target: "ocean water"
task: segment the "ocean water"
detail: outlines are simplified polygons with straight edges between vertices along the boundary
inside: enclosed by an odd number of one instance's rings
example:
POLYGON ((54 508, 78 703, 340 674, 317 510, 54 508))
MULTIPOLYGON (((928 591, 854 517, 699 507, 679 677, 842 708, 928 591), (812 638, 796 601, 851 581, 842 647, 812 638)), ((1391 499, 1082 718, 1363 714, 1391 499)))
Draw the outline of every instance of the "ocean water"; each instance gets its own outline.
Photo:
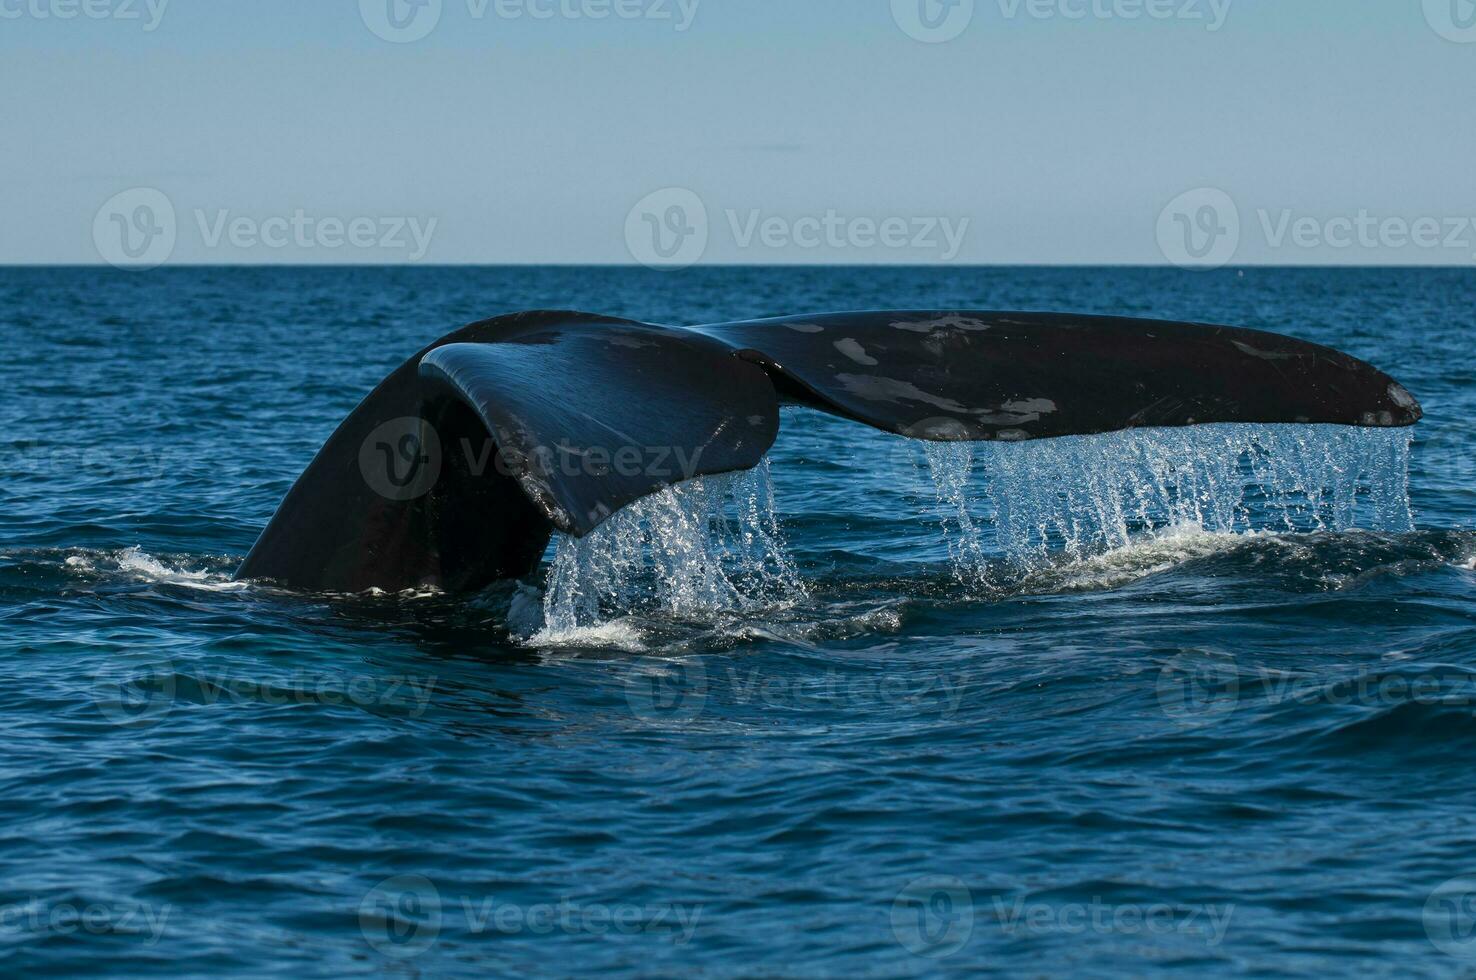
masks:
POLYGON ((763 269, 324 269, 0 269, 0 780, 0 967, 6 974, 445 976, 613 974, 634 976, 1227 975, 1456 975, 1476 969, 1476 396, 1476 275, 1467 270, 763 269), (921 446, 802 410, 789 411, 764 469, 682 487, 642 503, 584 542, 556 541, 538 575, 475 597, 292 594, 230 578, 278 502, 334 427, 381 377, 430 340, 474 318, 544 306, 685 324, 829 309, 955 307, 1064 310, 1204 320, 1270 329, 1333 345, 1382 366, 1422 398, 1428 419, 1411 433, 1360 433, 1313 427, 1212 428, 1011 446, 921 446))

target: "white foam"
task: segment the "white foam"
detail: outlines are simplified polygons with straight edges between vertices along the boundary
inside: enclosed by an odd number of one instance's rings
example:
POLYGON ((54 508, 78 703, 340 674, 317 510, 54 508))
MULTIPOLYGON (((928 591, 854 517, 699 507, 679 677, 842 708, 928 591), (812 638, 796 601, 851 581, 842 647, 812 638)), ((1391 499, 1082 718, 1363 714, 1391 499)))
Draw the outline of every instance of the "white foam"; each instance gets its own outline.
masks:
POLYGON ((635 653, 644 652, 648 649, 645 634, 634 619, 628 617, 586 626, 564 627, 545 627, 536 631, 526 641, 527 645, 543 649, 573 648, 586 649, 609 649, 635 653))
POLYGON ((1092 591, 1119 588, 1177 567, 1186 562, 1223 553, 1243 546, 1249 538, 1277 538, 1275 532, 1254 531, 1248 532, 1208 531, 1194 524, 1178 524, 1150 532, 1126 545, 1102 553, 1080 558, 1069 558, 1031 585, 1048 587, 1051 591, 1092 591))
POLYGON ((217 573, 170 567, 135 546, 119 551, 115 557, 119 570, 141 580, 163 584, 216 592, 227 592, 242 591, 249 588, 248 583, 236 581, 217 573))

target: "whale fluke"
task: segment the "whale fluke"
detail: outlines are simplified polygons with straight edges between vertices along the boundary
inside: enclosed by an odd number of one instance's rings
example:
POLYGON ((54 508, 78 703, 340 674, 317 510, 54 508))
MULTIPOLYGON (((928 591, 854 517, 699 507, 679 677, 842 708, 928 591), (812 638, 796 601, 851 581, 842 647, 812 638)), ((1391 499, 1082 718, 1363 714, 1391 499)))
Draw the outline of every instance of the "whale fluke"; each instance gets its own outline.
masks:
POLYGON ((779 429, 778 396, 760 367, 732 356, 726 347, 700 334, 634 323, 606 322, 591 330, 580 324, 551 324, 496 343, 453 343, 436 348, 421 359, 419 371, 432 398, 436 381, 477 413, 500 453, 499 463, 558 530, 582 537, 627 504, 685 478, 753 468, 772 445, 779 429))
POLYGON ((1217 422, 1260 423, 1294 422, 1379 426, 1409 425, 1419 419, 1419 407, 1404 388, 1366 363, 1329 348, 1262 331, 1198 324, 1083 315, 1016 313, 882 311, 739 322, 695 328, 728 343, 778 377, 793 400, 891 432, 934 441, 1021 440, 1217 422))
POLYGON ((294 486, 237 574, 301 589, 336 592, 431 587, 467 592, 535 569, 554 530, 585 536, 622 507, 676 482, 756 466, 778 435, 780 402, 807 406, 895 433, 936 441, 1018 441, 1143 428, 1217 423, 1317 423, 1377 427, 1412 426, 1423 414, 1416 400, 1398 383, 1369 364, 1332 349, 1266 332, 1212 325, 1066 314, 954 311, 880 311, 744 321, 678 328, 573 312, 546 311, 499 317, 462 328, 416 354, 377 387, 337 430, 294 486))

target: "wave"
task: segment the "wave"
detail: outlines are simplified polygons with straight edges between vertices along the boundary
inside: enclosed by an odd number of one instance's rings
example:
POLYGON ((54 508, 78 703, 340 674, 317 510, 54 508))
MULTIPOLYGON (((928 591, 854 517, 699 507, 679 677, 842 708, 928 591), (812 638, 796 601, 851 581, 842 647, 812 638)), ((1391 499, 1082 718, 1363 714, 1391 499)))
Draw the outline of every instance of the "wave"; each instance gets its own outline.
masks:
MULTIPOLYGON (((119 571, 140 580, 154 583, 215 592, 239 592, 250 588, 247 583, 233 580, 225 574, 167 564, 135 546, 118 551, 111 556, 116 562, 119 571)), ((87 564, 88 560, 84 555, 67 560, 70 565, 75 559, 79 566, 87 564)))
POLYGON ((1182 522, 1145 533, 1105 552, 1084 556, 1063 555, 1055 562, 1038 564, 1021 582, 1018 591, 1036 594, 1112 590, 1179 568, 1190 562, 1243 549, 1258 543, 1276 544, 1287 536, 1267 531, 1237 532, 1208 530, 1194 523, 1182 522))
POLYGON ((33 588, 63 588, 72 583, 121 584, 148 583, 208 592, 242 592, 251 588, 250 583, 233 581, 232 575, 238 559, 228 556, 179 554, 153 555, 136 546, 117 549, 79 548, 0 549, 0 587, 29 586, 33 588))

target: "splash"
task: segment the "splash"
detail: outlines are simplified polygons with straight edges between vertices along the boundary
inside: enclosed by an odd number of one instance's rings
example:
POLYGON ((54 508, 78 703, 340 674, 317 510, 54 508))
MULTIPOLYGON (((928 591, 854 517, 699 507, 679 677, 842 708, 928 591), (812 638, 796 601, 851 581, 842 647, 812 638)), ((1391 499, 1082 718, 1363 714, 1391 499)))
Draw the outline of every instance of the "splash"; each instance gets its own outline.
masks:
POLYGON ((952 561, 955 577, 966 586, 985 587, 993 584, 980 525, 975 520, 972 510, 973 497, 970 485, 974 467, 976 444, 971 442, 945 443, 925 442, 923 446, 938 503, 944 514, 942 525, 944 541, 952 561))
MULTIPOLYGON (((222 573, 171 566, 135 546, 124 549, 109 556, 116 564, 118 571, 135 580, 213 592, 239 592, 249 588, 247 583, 235 581, 222 573)), ((66 567, 83 572, 97 571, 95 562, 85 554, 68 557, 66 567)))
MULTIPOLYGON (((768 460, 751 471, 684 482, 629 505, 584 539, 558 535, 543 600, 543 627, 530 638, 535 645, 578 644, 591 637, 608 640, 613 620, 636 611, 701 620, 720 615, 795 604, 804 594, 799 575, 787 555, 775 511, 768 460)), ((622 646, 637 643, 624 627, 622 646)))
MULTIPOLYGON (((916 443, 923 449, 954 575, 971 593, 1014 591, 1029 583, 1054 590, 1113 588, 1188 560, 1236 547, 1249 535, 1364 529, 1399 532, 1413 529, 1408 493, 1409 431, 1311 425, 1212 425, 1189 428, 1141 430, 1022 443, 916 443)), ((767 460, 752 472, 692 480, 636 502, 584 539, 558 536, 541 601, 525 596, 516 631, 535 645, 643 647, 657 618, 732 625, 733 616, 764 610, 795 610, 807 596, 780 534, 767 460)))
POLYGON ((1017 564, 1033 565, 1055 552, 1080 561, 1102 551, 1127 547, 1135 538, 1173 528, 1180 537, 1188 530, 1225 534, 1253 531, 1339 531, 1357 528, 1404 532, 1413 528, 1408 492, 1409 430, 1302 425, 1209 425, 1190 428, 1141 430, 1013 444, 931 443, 924 448, 957 577, 986 584, 990 579, 986 530, 993 528, 993 549, 1017 564), (969 491, 976 461, 986 474, 982 500, 969 491))

